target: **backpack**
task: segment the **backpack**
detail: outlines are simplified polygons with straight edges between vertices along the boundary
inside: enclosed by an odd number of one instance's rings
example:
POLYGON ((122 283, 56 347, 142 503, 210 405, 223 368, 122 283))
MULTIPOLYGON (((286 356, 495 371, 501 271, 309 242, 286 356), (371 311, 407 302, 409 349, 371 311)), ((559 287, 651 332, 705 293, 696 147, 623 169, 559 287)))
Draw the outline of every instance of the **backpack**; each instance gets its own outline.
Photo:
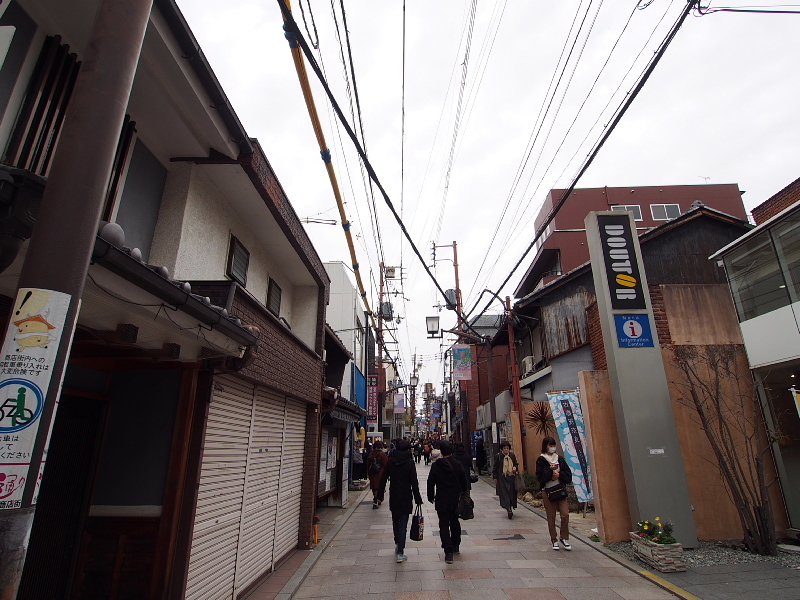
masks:
POLYGON ((377 475, 381 470, 383 466, 378 458, 374 457, 370 465, 369 469, 369 473, 373 475, 377 475))

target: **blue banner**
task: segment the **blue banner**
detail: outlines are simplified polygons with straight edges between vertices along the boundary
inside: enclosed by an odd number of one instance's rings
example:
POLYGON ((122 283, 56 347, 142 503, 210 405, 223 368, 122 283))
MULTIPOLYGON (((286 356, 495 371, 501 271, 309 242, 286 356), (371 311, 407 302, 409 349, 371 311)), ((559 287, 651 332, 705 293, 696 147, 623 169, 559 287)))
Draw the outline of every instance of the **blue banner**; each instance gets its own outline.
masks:
POLYGON ((593 498, 589 457, 586 439, 584 422, 577 392, 555 392, 547 394, 548 399, 561 443, 564 457, 572 472, 573 478, 573 483, 577 497, 580 502, 587 502, 593 498))

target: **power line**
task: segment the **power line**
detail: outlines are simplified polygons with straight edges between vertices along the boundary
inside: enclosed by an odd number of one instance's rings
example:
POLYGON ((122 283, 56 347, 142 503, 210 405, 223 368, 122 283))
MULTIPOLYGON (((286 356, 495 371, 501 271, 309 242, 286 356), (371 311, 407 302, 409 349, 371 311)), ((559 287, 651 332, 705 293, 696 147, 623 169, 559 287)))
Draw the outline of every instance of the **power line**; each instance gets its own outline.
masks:
MULTIPOLYGON (((576 186, 578 182, 588 169, 609 137, 642 89, 686 19, 699 0, 688 0, 685 8, 657 50, 640 79, 616 113, 614 118, 598 141, 568 188, 564 192, 559 200, 536 231, 534 238, 510 272, 498 288, 498 295, 511 278, 553 220, 576 186)), ((490 301, 479 314, 483 314, 492 305, 490 301)))

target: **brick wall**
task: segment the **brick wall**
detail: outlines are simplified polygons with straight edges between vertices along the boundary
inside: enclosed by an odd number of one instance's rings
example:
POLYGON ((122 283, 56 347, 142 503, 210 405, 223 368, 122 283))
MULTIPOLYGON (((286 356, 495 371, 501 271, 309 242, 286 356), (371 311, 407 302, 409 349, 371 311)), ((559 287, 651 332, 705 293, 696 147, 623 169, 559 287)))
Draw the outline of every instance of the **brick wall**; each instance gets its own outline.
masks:
POLYGON ((607 364, 597 303, 594 302, 585 309, 586 315, 588 336, 595 370, 607 370, 607 364))
POLYGON ((656 327, 656 331, 660 345, 667 345, 672 344, 668 321, 665 309, 662 288, 660 284, 650 284, 649 289, 653 310, 653 314, 656 327))
POLYGON ((767 200, 752 210, 752 215, 754 220, 757 225, 762 223, 792 205, 800 201, 800 179, 797 179, 767 200))

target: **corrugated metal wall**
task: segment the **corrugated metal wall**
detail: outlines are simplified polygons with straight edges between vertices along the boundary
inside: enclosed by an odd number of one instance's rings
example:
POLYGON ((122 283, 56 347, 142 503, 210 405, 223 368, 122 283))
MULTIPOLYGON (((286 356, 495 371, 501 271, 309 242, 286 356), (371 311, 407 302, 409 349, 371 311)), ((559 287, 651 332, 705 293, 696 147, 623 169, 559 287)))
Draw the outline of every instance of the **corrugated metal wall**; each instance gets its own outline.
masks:
POLYGON ((595 299, 595 295, 587 291, 580 291, 575 294, 552 303, 541 308, 542 326, 544 333, 544 352, 548 358, 559 355, 588 343, 589 341, 585 310, 595 299))

